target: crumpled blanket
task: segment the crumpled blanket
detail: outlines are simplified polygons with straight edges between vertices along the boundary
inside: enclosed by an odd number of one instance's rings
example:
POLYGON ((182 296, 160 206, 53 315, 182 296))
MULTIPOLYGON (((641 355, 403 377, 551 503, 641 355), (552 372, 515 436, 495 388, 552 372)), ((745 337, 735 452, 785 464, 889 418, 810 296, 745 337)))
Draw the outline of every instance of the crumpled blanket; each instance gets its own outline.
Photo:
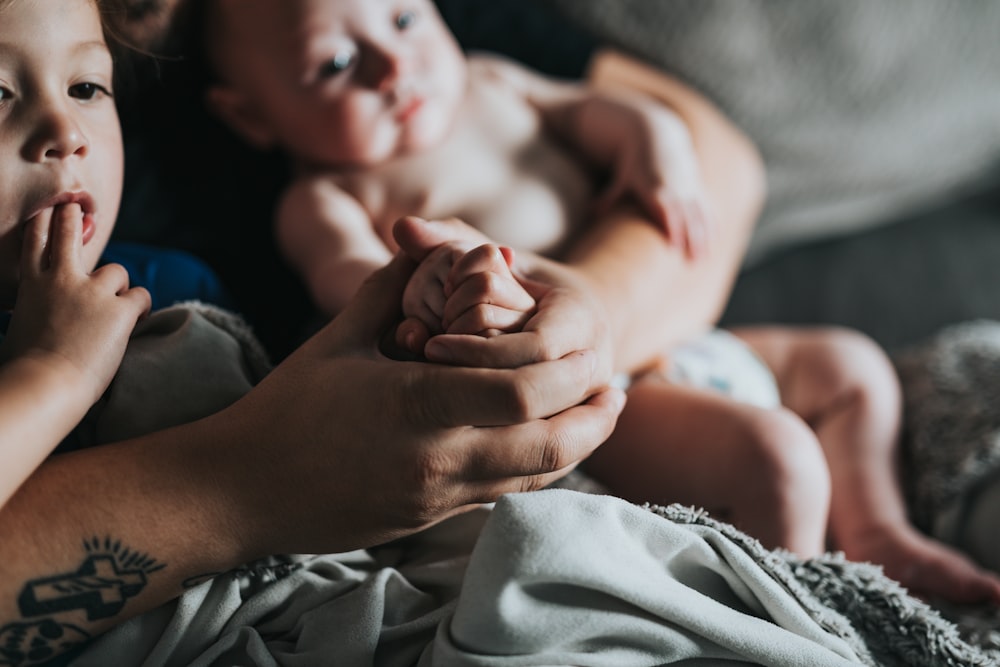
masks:
POLYGON ((119 369, 106 392, 87 414, 75 431, 81 446, 92 446, 121 440, 196 420, 223 409, 241 397, 270 371, 271 363, 266 352, 245 320, 237 314, 213 305, 189 300, 155 311, 138 323, 134 330, 119 369))
POLYGON ((425 532, 375 549, 336 555, 274 557, 194 587, 173 604, 127 622, 95 642, 73 665, 209 666, 344 665, 486 667, 561 665, 602 666, 762 664, 779 666, 870 665, 898 666, 995 665, 1000 657, 964 643, 953 625, 890 581, 874 566, 847 562, 835 554, 808 561, 764 550, 758 542, 694 509, 678 506, 640 507, 615 498, 562 489, 504 496, 496 505, 449 520, 425 532))
MULTIPOLYGON (((982 632, 952 624, 935 609, 911 597, 874 566, 848 562, 835 553, 804 562, 787 553, 766 551, 756 540, 698 510, 679 506, 639 507, 600 493, 600 488, 576 472, 558 489, 506 496, 497 503, 452 519, 416 535, 373 549, 342 554, 273 556, 200 584, 169 604, 125 623, 93 643, 71 664, 85 666, 172 666, 375 665, 391 667, 566 665, 595 666, 686 664, 969 666, 1000 664, 999 619, 982 616, 982 632)), ((207 404, 220 408, 238 397, 269 370, 268 361, 240 317, 191 302, 158 312, 138 329, 118 377, 88 421, 98 442, 191 418, 207 404), (197 371, 205 394, 191 401, 189 378, 197 371)), ((945 392, 939 381, 970 362, 988 372, 980 357, 1000 356, 1000 324, 981 323, 950 333, 913 352, 904 384, 922 422, 909 424, 922 437, 923 471, 938 467, 946 479, 962 481, 955 466, 940 466, 933 443, 938 424, 947 424, 955 394, 945 392)), ((951 486, 920 482, 919 469, 911 470, 932 500, 912 499, 916 507, 938 507, 938 501, 966 498, 951 486)), ((979 439, 957 452, 990 452, 992 422, 987 418, 979 439)), ((950 386, 968 399, 972 384, 950 386)), ((971 412, 987 417, 986 406, 971 412)))

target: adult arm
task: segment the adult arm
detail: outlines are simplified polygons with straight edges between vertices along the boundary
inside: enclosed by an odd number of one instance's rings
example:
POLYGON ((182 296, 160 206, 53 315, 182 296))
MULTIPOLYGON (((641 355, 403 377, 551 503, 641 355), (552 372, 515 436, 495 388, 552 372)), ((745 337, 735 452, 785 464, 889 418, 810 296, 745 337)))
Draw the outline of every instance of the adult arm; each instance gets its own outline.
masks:
MULTIPOLYGON (((683 249, 666 241, 663 234, 636 205, 621 204, 589 226, 560 264, 524 252, 518 253, 517 270, 546 286, 543 294, 533 294, 539 301, 538 312, 521 333, 489 340, 446 336, 433 339, 426 351, 432 359, 475 365, 512 365, 559 356, 576 347, 592 347, 607 352, 616 371, 634 371, 668 345, 694 336, 713 325, 723 311, 764 198, 763 168, 758 152, 744 134, 705 98, 673 78, 610 52, 596 57, 589 77, 595 86, 616 86, 645 91, 666 101, 686 121, 700 165, 707 205, 718 231, 709 253, 691 262, 683 249)), ((453 221, 439 221, 412 228, 402 235, 407 248, 415 257, 468 231, 453 221)))
POLYGON ((346 311, 292 354, 246 396, 215 416, 136 439, 53 457, 46 461, 0 511, 0 635, 5 639, 44 621, 72 644, 175 597, 188 583, 270 553, 344 551, 377 544, 418 530, 503 493, 540 488, 568 471, 607 437, 624 400, 619 391, 599 389, 606 383, 591 351, 513 370, 461 368, 389 360, 378 352, 378 341, 398 317, 400 295, 412 266, 400 257, 372 276, 346 311))

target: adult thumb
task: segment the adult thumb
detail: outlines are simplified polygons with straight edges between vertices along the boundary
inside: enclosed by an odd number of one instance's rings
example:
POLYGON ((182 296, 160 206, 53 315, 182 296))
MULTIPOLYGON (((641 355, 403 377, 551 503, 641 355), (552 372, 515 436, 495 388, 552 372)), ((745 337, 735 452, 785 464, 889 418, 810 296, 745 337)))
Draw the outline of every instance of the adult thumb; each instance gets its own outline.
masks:
POLYGON ((416 264, 403 253, 398 253, 387 265, 371 274, 362 284, 351 300, 336 319, 340 326, 346 326, 360 340, 373 340, 384 334, 388 328, 396 325, 402 318, 402 294, 416 264))

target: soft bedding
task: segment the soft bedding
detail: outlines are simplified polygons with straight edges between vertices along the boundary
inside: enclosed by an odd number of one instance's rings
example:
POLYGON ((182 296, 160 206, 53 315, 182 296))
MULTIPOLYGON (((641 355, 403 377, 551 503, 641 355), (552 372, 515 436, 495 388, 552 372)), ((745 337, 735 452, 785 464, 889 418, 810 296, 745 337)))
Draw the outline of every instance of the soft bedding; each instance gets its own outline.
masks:
POLYGON ((855 665, 920 666, 998 664, 1000 648, 980 649, 962 640, 956 628, 928 606, 912 598, 872 566, 845 562, 834 554, 808 562, 762 548, 756 541, 690 507, 638 507, 614 498, 565 488, 506 496, 494 505, 448 521, 418 536, 366 552, 274 558, 199 584, 170 606, 128 622, 97 641, 74 665, 253 665, 422 665, 494 667, 537 665, 766 665, 811 667, 855 665))
MULTIPOLYGON (((452 519, 422 533, 374 549, 343 554, 275 556, 194 586, 173 603, 123 624, 91 645, 73 664, 101 666, 316 665, 457 666, 726 664, 939 666, 1000 664, 1000 617, 996 608, 937 609, 913 598, 872 565, 848 562, 836 553, 804 562, 786 553, 765 551, 755 540, 693 507, 639 507, 609 496, 578 472, 553 489, 504 497, 497 503, 452 519)), ((998 388, 991 382, 1000 366, 1000 323, 980 321, 953 328, 897 357, 907 401, 906 478, 917 521, 927 530, 964 548, 996 539, 996 505, 991 499, 1000 489, 1000 414, 995 409, 998 388), (968 427, 962 431, 951 427, 956 418, 968 427)), ((267 361, 240 317, 196 302, 161 310, 146 320, 106 398, 88 419, 105 438, 193 418, 184 406, 226 404, 266 373, 267 361), (209 350, 215 382, 200 383, 194 393, 183 377, 197 361, 195 350, 209 350), (181 385, 186 388, 185 401, 159 400, 181 385), (163 363, 180 357, 190 364, 163 363)), ((316 530, 323 530, 323 516, 316 516, 316 530)))

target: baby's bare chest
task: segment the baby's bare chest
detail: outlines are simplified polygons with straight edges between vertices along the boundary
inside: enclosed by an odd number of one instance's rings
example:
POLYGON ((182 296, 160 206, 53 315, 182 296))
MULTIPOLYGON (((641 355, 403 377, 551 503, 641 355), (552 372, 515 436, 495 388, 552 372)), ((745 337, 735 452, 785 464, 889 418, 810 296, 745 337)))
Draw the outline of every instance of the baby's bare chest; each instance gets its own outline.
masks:
POLYGON ((368 209, 384 238, 394 221, 405 214, 431 218, 459 217, 498 242, 543 253, 557 250, 583 221, 592 195, 592 185, 581 160, 546 130, 536 109, 503 87, 477 86, 470 94, 462 113, 448 139, 436 148, 382 167, 374 176, 380 180, 380 206, 368 209))

